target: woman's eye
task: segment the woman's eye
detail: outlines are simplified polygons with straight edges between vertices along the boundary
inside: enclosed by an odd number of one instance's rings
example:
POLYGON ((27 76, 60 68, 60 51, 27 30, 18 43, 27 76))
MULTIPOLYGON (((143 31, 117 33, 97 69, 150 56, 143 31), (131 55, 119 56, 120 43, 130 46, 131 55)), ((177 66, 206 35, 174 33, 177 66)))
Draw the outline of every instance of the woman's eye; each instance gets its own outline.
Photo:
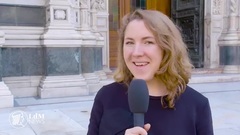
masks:
POLYGON ((124 44, 128 45, 132 45, 134 43, 132 42, 127 42, 124 44))
POLYGON ((145 44, 154 44, 154 42, 150 41, 146 41, 145 44))

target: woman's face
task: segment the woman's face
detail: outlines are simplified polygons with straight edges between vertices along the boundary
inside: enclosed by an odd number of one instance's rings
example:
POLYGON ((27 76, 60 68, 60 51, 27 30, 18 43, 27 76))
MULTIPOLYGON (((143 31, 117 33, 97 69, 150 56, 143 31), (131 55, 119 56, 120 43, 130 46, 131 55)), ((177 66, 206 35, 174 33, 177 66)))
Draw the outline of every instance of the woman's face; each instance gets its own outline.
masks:
POLYGON ((135 79, 143 79, 146 81, 151 81, 154 77, 155 74, 158 70, 162 60, 163 55, 163 51, 162 50, 156 42, 154 35, 147 29, 143 21, 141 20, 132 20, 127 26, 125 32, 123 47, 123 52, 124 60, 128 68, 133 75, 135 79))

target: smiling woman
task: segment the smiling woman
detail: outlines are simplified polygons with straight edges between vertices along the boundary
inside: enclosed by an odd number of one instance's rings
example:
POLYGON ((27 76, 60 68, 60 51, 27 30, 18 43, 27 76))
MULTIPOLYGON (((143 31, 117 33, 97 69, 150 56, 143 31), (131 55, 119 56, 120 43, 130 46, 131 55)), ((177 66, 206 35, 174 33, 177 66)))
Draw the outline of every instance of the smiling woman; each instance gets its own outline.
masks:
POLYGON ((118 65, 114 75, 115 82, 107 85, 101 88, 96 95, 91 113, 90 121, 88 129, 88 135, 160 135, 213 135, 211 111, 208 99, 198 92, 187 85, 190 78, 193 65, 192 65, 188 56, 186 44, 183 41, 181 34, 173 22, 165 15, 159 11, 151 10, 144 10, 138 9, 123 17, 121 27, 119 31, 118 59, 118 65), (134 127, 133 122, 134 116, 129 109, 128 100, 128 89, 131 82, 136 79, 145 80, 149 95, 149 105, 144 117, 145 121, 143 127, 134 127))
POLYGON ((159 69, 159 65, 161 64, 163 53, 162 49, 160 47, 155 40, 154 36, 151 31, 149 31, 146 27, 143 20, 132 20, 127 26, 125 32, 125 34, 123 46, 123 52, 124 60, 128 68, 133 75, 136 79, 140 78, 149 81, 153 79, 154 75, 159 69), (137 32, 139 28, 141 28, 141 31, 137 32))

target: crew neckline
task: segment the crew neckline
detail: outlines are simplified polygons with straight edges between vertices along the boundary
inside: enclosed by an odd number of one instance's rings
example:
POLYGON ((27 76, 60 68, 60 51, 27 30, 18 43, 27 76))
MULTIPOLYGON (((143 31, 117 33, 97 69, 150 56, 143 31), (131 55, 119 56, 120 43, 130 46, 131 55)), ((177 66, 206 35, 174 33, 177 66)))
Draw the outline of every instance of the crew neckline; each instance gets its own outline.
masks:
POLYGON ((160 96, 155 96, 149 95, 149 98, 154 100, 158 100, 167 96, 168 95, 160 96))

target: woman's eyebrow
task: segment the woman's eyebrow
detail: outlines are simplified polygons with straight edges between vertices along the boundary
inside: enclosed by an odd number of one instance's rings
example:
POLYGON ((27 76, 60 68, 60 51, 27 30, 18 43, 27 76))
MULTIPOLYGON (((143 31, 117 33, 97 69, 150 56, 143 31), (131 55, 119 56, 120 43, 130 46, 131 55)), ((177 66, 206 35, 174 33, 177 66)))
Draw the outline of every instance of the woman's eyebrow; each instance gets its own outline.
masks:
POLYGON ((143 37, 143 39, 156 39, 154 37, 150 36, 145 36, 147 37, 143 37))
POLYGON ((133 38, 129 37, 124 38, 126 41, 126 39, 129 40, 133 40, 133 38))
MULTIPOLYGON (((147 36, 142 38, 143 40, 148 39, 155 39, 155 38, 151 36, 147 36)), ((134 39, 130 37, 126 37, 123 39, 128 40, 134 40, 134 39)))

